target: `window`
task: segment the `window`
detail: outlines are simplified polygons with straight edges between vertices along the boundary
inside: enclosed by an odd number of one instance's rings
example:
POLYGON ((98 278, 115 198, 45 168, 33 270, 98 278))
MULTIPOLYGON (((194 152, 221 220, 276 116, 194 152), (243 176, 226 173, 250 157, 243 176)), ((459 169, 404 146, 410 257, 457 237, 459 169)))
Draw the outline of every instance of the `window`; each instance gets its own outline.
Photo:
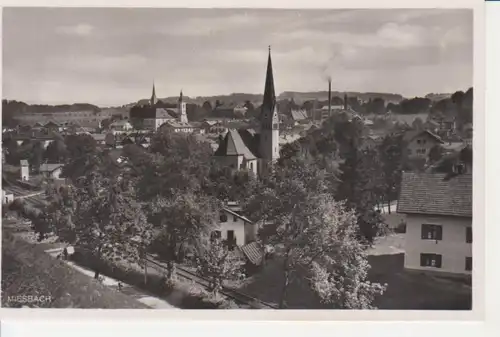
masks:
POLYGON ((417 141, 417 144, 420 144, 421 142, 421 140, 419 138, 417 141))
POLYGON ((440 225, 422 224, 421 229, 421 236, 422 240, 442 240, 442 226, 440 225))
POLYGON ((411 149, 407 149, 408 156, 409 155, 413 154, 412 153, 412 150, 411 149))
POLYGON ((420 266, 424 267, 428 267, 441 268, 442 262, 442 255, 436 254, 426 254, 422 253, 421 255, 420 253, 420 257, 421 263, 420 261, 420 266))
POLYGON ((249 166, 250 166, 250 170, 253 170, 253 163, 250 163, 249 166))
POLYGON ((233 215, 233 222, 237 222, 238 221, 238 217, 235 215, 233 215))
POLYGON ((472 243, 472 227, 467 227, 466 230, 466 243, 472 243))
POLYGON ((225 213, 221 213, 220 216, 220 222, 224 223, 228 221, 228 218, 226 214, 225 213))
POLYGON ((466 257, 465 260, 465 270, 468 271, 472 271, 472 257, 466 257))
POLYGON ((234 230, 228 230, 227 233, 227 242, 228 248, 229 250, 233 250, 237 243, 237 241, 235 235, 234 230))

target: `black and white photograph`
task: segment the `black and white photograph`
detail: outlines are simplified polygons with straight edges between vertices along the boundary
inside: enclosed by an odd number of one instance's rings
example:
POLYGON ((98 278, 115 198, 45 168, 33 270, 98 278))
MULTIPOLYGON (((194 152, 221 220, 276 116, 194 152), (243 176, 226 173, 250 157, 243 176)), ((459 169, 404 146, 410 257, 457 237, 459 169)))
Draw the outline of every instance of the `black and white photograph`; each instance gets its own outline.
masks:
POLYGON ((2 143, 1 308, 132 309, 244 309, 467 310, 473 310, 473 216, 473 12, 471 8, 274 9, 252 8, 2 7, 2 143))

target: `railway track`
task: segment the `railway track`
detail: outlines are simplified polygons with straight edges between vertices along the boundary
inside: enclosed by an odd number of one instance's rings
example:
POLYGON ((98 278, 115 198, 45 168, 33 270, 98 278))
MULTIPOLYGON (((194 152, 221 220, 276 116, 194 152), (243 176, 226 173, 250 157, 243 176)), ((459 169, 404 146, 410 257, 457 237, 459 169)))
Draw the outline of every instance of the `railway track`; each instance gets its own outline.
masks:
MULTIPOLYGON (((223 287, 221 294, 230 299, 234 301, 238 304, 242 304, 252 309, 278 309, 275 305, 267 303, 258 299, 248 295, 227 287, 223 287)), ((206 288, 210 287, 209 286, 209 281, 188 270, 180 266, 176 266, 176 275, 181 277, 187 280, 192 281, 206 288)), ((147 260, 149 264, 153 266, 153 268, 159 268, 163 273, 167 268, 164 263, 154 260, 151 255, 147 260)))

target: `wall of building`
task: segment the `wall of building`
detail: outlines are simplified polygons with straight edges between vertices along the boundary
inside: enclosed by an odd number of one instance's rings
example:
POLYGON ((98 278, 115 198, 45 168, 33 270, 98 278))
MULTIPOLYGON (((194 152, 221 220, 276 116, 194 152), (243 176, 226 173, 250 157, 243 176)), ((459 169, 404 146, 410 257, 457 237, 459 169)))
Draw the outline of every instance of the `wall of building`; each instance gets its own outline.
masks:
POLYGON ((29 166, 21 166, 21 175, 20 179, 24 181, 25 180, 29 180, 29 166))
POLYGON ((430 149, 434 147, 435 145, 440 144, 436 140, 424 132, 423 134, 415 138, 410 142, 408 143, 407 150, 408 157, 413 158, 427 158, 429 154, 430 149), (422 153, 418 153, 417 150, 423 150, 426 151, 422 153))
POLYGON ((239 169, 243 161, 243 156, 239 156, 233 155, 235 156, 224 156, 216 157, 219 162, 222 166, 229 167, 235 169, 239 169))
POLYGON ((410 269, 431 270, 454 273, 469 274, 472 272, 465 270, 465 257, 472 257, 472 243, 466 243, 466 228, 472 226, 472 218, 433 216, 412 215, 408 214, 406 221, 407 225, 406 229, 405 248, 405 267, 410 269), (442 225, 442 240, 426 240, 421 237, 422 224, 442 225), (438 254, 442 255, 442 264, 441 268, 429 267, 420 267, 420 253, 438 254))
POLYGON ((244 228, 245 239, 244 243, 245 245, 251 242, 252 242, 256 241, 258 232, 258 225, 253 223, 245 223, 244 228))
POLYGON ((221 231, 221 237, 223 240, 227 240, 229 230, 234 230, 234 236, 236 239, 236 245, 240 246, 245 244, 245 222, 241 218, 234 216, 228 212, 223 212, 227 217, 227 222, 218 222, 216 231, 217 230, 221 231))

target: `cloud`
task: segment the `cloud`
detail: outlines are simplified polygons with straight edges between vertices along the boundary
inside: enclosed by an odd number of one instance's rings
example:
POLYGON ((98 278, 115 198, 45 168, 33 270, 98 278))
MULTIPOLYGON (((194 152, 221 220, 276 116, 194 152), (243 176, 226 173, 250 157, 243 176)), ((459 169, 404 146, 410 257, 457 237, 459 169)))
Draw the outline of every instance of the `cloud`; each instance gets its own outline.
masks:
POLYGON ((173 27, 168 27, 162 30, 163 33, 176 36, 209 36, 217 33, 231 31, 235 29, 245 28, 258 25, 258 20, 245 13, 243 14, 239 14, 227 16, 215 17, 199 17, 189 18, 177 24, 173 27))
POLYGON ((82 24, 84 23, 76 25, 68 26, 60 26, 56 28, 56 30, 59 34, 77 36, 90 36, 94 29, 94 27, 88 24, 82 24))

